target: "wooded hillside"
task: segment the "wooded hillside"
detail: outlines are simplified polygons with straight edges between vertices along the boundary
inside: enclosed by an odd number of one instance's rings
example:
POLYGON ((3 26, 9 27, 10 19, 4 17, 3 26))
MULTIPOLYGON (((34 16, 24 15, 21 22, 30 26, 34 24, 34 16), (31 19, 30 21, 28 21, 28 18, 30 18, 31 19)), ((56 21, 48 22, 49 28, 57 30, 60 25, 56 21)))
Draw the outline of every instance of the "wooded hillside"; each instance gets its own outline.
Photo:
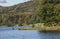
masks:
MULTIPOLYGON (((38 5, 38 1, 37 0, 34 0, 30 1, 19 4, 13 6, 7 7, 0 6, 0 25, 6 25, 10 26, 11 25, 20 25, 29 24, 34 22, 35 24, 35 22, 33 21, 37 20, 36 17, 36 10, 38 5)), ((37 22, 38 21, 36 21, 36 22, 37 22)))

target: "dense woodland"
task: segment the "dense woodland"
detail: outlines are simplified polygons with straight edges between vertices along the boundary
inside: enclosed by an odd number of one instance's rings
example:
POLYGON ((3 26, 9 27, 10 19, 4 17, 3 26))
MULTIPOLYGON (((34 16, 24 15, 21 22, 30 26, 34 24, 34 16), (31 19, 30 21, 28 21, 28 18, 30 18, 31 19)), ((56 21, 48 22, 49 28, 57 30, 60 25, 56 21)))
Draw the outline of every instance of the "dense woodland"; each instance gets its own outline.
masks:
POLYGON ((0 26, 4 25, 8 26, 12 26, 19 25, 19 26, 31 24, 42 23, 44 23, 45 26, 60 26, 60 0, 34 0, 30 1, 16 5, 8 7, 6 7, 0 6, 0 26))
POLYGON ((39 0, 39 3, 38 14, 40 18, 41 21, 42 19, 41 23, 42 22, 47 26, 60 26, 60 0, 39 0))

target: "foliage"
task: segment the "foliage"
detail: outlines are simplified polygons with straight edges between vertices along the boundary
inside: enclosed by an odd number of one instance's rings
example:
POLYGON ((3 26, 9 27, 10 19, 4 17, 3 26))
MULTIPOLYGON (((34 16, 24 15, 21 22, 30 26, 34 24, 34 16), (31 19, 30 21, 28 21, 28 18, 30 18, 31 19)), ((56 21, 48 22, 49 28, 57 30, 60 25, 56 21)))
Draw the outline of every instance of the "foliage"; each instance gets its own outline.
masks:
POLYGON ((55 26, 60 25, 59 23, 60 21, 60 0, 39 0, 39 4, 40 2, 38 9, 38 16, 40 17, 40 21, 41 19, 44 24, 45 22, 45 25, 49 26, 53 26, 51 25, 55 26))

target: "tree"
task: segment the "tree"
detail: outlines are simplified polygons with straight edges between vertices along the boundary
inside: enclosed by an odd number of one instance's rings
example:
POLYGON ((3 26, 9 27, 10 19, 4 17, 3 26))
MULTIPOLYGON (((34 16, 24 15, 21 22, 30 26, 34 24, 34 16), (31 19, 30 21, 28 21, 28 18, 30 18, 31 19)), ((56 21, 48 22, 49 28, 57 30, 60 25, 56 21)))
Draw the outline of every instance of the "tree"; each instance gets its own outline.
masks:
POLYGON ((60 0, 39 0, 38 12, 38 16, 41 18, 39 19, 44 21, 40 21, 46 24, 45 25, 51 26, 53 26, 51 25, 56 23, 56 26, 60 21, 60 7, 59 9, 60 5, 60 0))

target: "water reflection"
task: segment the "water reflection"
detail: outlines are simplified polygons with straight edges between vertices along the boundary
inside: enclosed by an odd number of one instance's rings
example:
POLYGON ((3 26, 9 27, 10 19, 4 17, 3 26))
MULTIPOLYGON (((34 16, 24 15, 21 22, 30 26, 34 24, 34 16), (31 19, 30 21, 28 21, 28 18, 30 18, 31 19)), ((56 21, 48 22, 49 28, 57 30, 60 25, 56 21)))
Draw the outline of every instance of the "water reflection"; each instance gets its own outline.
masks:
POLYGON ((40 31, 38 32, 40 37, 42 38, 40 39, 60 39, 60 32, 55 31, 51 31, 45 32, 46 31, 42 32, 40 31))

